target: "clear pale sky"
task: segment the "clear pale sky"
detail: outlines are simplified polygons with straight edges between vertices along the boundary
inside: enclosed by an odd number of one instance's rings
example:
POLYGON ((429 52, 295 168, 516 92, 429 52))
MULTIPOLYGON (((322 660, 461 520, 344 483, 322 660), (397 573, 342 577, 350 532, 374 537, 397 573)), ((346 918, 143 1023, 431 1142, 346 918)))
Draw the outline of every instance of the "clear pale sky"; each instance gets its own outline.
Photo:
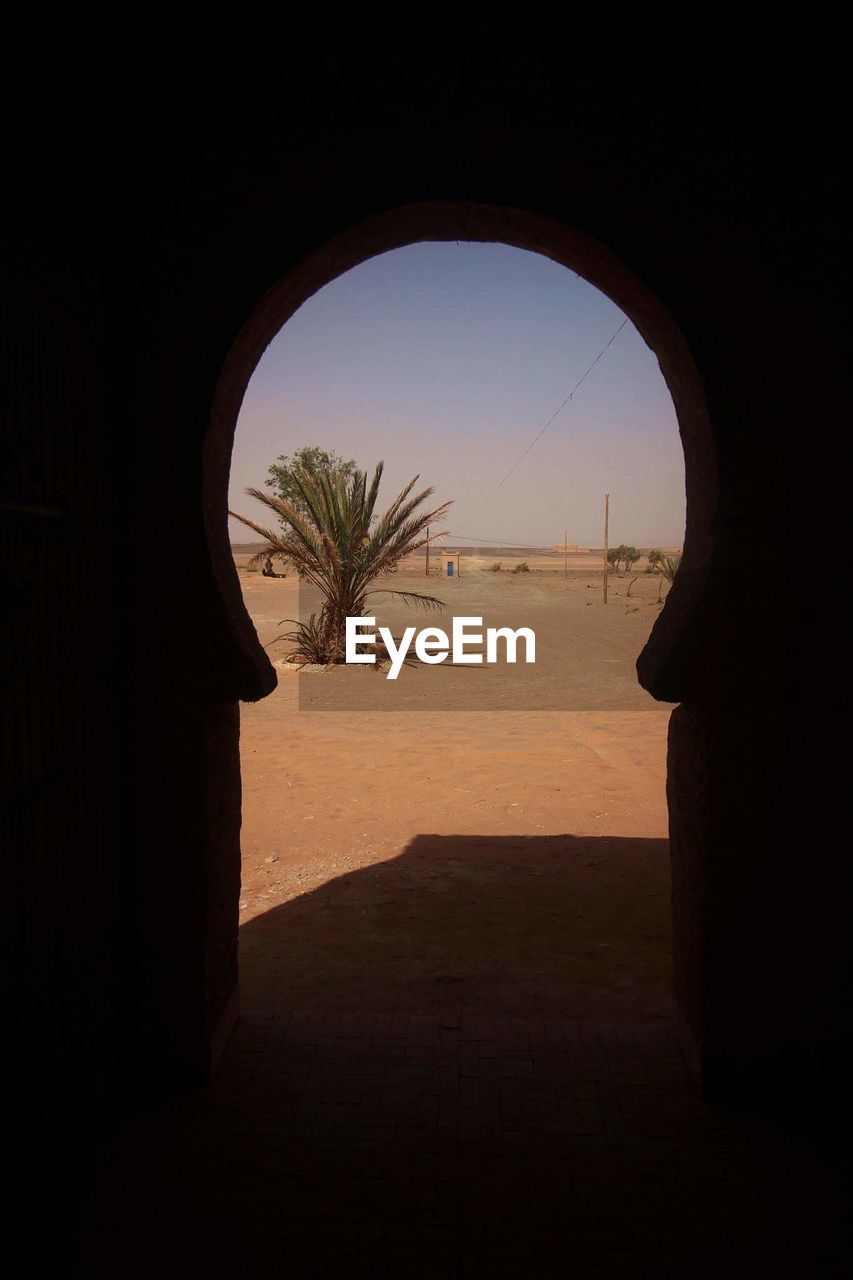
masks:
MULTIPOLYGON (((685 522, 684 463, 673 406, 654 354, 629 322, 533 450, 475 518, 473 512, 517 459, 618 328, 624 315, 607 297, 563 267, 539 255, 501 245, 426 242, 379 255, 330 283, 306 302, 270 344, 251 379, 239 417, 231 474, 230 507, 265 523, 264 509, 242 492, 248 484, 263 488, 270 462, 304 444, 316 444, 355 459, 366 469, 385 459, 382 497, 389 499, 416 473, 436 490, 436 500, 454 499, 447 530, 503 543, 557 544, 567 527, 569 543, 603 545, 603 494, 611 494, 610 541, 646 546, 680 546, 685 522)), ((231 519, 232 541, 252 541, 253 533, 231 519)))

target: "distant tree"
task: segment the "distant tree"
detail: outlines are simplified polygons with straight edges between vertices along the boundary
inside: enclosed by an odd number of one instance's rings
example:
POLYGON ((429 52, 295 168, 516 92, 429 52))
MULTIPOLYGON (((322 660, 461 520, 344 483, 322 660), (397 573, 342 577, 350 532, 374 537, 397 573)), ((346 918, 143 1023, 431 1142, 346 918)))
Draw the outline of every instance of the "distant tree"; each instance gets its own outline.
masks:
POLYGON ((640 553, 635 547, 620 543, 618 546, 609 550, 607 558, 610 566, 617 573, 621 572, 623 564, 626 572, 640 557, 640 553))
POLYGON ((662 552, 658 549, 652 549, 648 552, 647 561, 647 568, 646 572, 651 573, 656 572, 656 567, 662 557, 662 552))
MULTIPOLYGON (((323 475, 338 475, 344 481, 350 480, 358 470, 355 459, 345 459, 334 451, 328 451, 316 445, 307 445, 295 450, 291 455, 280 455, 268 469, 266 487, 272 489, 279 499, 295 509, 300 515, 307 516, 308 512, 302 490, 296 479, 297 473, 306 473, 316 479, 323 475)), ((287 529, 286 522, 282 519, 281 524, 287 529)))

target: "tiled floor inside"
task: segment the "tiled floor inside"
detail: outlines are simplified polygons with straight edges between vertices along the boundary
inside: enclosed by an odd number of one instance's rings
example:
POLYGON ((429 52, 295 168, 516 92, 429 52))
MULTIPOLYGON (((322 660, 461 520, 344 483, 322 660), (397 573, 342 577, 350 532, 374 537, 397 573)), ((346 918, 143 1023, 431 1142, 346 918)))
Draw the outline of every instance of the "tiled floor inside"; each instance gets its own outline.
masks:
POLYGON ((784 1137, 770 1122, 736 1110, 710 1108, 692 1091, 671 1026, 665 1023, 634 1025, 576 1024, 556 1020, 292 1013, 242 1016, 212 1085, 138 1117, 127 1129, 93 1207, 84 1236, 78 1276, 377 1277, 582 1277, 766 1275, 842 1276, 836 1202, 820 1159, 784 1137))

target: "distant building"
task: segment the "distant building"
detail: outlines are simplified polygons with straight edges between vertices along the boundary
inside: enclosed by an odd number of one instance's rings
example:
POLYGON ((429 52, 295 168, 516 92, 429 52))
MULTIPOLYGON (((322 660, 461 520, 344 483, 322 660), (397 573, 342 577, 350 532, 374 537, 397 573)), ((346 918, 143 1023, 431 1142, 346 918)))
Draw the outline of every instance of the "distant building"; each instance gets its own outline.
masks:
POLYGON ((442 552, 442 567, 441 572, 444 577, 461 577, 461 552, 442 552))

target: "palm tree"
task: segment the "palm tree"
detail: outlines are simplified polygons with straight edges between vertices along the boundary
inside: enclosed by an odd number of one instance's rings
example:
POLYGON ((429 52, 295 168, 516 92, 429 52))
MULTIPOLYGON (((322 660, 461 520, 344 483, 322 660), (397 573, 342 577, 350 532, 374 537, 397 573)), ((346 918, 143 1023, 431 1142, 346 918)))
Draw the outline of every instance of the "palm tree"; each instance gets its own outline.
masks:
POLYGON ((661 598, 662 585, 664 578, 671 587, 681 563, 682 557, 680 553, 673 555, 666 555, 660 554, 655 563, 655 570, 660 576, 658 602, 660 604, 661 598))
POLYGON ((265 545, 248 563, 262 563, 268 557, 289 563, 302 579, 309 581, 322 593, 323 607, 307 623, 296 622, 297 630, 286 637, 294 640, 294 655, 314 662, 339 663, 345 660, 345 618, 363 616, 367 596, 380 593, 393 595, 409 605, 430 610, 444 608, 442 600, 415 592, 369 588, 379 576, 395 572, 403 558, 428 543, 427 527, 443 519, 452 503, 448 502, 428 511, 417 511, 435 491, 431 487, 413 494, 418 475, 410 481, 381 516, 374 514, 384 463, 379 462, 368 487, 367 474, 357 470, 350 476, 337 471, 310 471, 304 468, 294 468, 291 479, 305 511, 283 498, 250 487, 245 492, 266 506, 285 525, 284 532, 275 532, 235 512, 229 513, 265 540, 265 545))

